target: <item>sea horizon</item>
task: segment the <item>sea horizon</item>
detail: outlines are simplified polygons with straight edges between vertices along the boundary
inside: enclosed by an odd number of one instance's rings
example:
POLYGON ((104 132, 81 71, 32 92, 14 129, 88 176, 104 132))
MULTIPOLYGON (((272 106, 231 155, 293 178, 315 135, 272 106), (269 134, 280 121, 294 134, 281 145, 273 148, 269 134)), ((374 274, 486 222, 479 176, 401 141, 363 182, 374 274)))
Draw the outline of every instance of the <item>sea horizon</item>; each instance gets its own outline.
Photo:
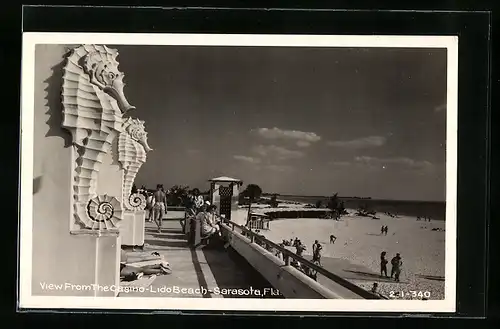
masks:
MULTIPOLYGON (((421 217, 429 217, 435 220, 445 220, 446 210, 446 201, 429 201, 407 200, 376 199, 356 197, 345 197, 339 196, 338 199, 344 203, 345 208, 352 209, 357 209, 363 206, 371 210, 378 212, 389 212, 398 215, 421 217)), ((278 196, 278 200, 290 201, 310 204, 314 205, 320 200, 325 206, 331 196, 315 196, 293 195, 287 195, 283 194, 278 196)), ((267 193, 262 196, 269 196, 273 194, 267 194, 267 193)))
MULTIPOLYGON (((369 197, 353 196, 343 196, 337 195, 339 199, 366 200, 380 201, 403 202, 417 202, 440 203, 446 203, 446 200, 428 200, 406 199, 400 199, 378 198, 369 197)), ((290 198, 288 197, 309 198, 329 198, 333 195, 313 195, 291 194, 270 193, 264 192, 266 193, 262 193, 262 196, 267 197, 271 196, 275 194, 279 197, 285 197, 290 198)))

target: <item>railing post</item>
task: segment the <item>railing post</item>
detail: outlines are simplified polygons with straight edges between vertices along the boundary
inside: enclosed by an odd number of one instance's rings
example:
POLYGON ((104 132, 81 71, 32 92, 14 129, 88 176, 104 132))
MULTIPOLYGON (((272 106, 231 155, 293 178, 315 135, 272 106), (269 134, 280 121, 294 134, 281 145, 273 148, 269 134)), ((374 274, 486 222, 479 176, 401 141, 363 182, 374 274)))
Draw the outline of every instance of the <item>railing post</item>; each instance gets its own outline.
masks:
POLYGON ((255 239, 253 234, 250 235, 251 243, 254 243, 255 239))

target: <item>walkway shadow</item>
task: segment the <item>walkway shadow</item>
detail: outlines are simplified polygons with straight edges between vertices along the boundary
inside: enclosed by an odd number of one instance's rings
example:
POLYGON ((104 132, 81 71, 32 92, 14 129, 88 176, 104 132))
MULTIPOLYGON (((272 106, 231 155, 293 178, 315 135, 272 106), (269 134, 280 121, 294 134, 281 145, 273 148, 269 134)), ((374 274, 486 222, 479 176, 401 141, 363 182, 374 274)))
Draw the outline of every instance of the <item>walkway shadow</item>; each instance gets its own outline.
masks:
MULTIPOLYGON (((191 256, 192 260, 195 270, 198 282, 200 288, 205 287, 203 288, 209 289, 208 284, 205 278, 201 267, 200 262, 196 253, 196 249, 190 248, 191 256)), ((207 293, 208 294, 202 294, 203 298, 211 298, 211 294, 207 293)))
MULTIPOLYGON (((230 247, 225 249, 222 241, 216 241, 215 246, 211 246, 202 248, 203 253, 207 263, 213 275, 218 287, 222 289, 243 289, 248 290, 251 286, 254 290, 258 289, 263 293, 265 288, 268 294, 264 296, 260 296, 260 298, 285 298, 279 294, 275 296, 270 294, 272 285, 258 272, 241 256, 234 250, 230 247)), ((259 298, 259 296, 251 295, 231 295, 230 298, 259 298)))
POLYGON ((157 239, 146 239, 145 242, 146 243, 151 246, 168 247, 184 248, 188 248, 189 247, 187 241, 169 241, 157 239))
POLYGON ((366 233, 366 235, 373 236, 383 236, 383 235, 379 233, 375 234, 377 233, 366 233))
POLYGON ((186 240, 186 239, 185 235, 180 233, 178 234, 171 234, 165 233, 161 232, 163 233, 150 233, 149 235, 157 239, 177 240, 186 240))
MULTIPOLYGON (((167 229, 163 228, 162 230, 162 234, 165 233, 179 233, 180 235, 181 231, 180 230, 172 229, 167 229)), ((159 233, 157 228, 145 228, 145 232, 147 233, 154 234, 152 233, 161 234, 159 233)))

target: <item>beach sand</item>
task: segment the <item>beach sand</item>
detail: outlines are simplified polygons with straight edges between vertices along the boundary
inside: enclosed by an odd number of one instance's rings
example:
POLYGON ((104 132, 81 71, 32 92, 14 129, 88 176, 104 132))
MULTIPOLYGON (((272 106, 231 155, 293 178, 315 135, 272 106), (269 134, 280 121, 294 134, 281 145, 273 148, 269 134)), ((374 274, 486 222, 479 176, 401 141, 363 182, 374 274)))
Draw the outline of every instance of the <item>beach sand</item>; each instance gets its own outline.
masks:
MULTIPOLYGON (((442 221, 423 222, 411 217, 392 218, 383 214, 377 214, 378 220, 374 220, 370 218, 351 215, 342 217, 340 221, 315 219, 314 218, 284 219, 275 220, 270 223, 270 231, 260 231, 267 238, 277 243, 283 240, 297 237, 308 247, 304 254, 310 256, 314 240, 318 239, 324 248, 322 253, 323 257, 335 258, 347 260, 351 263, 363 266, 375 273, 380 273, 380 253, 386 250, 388 262, 397 253, 401 254, 403 263, 400 283, 377 279, 370 275, 365 279, 348 279, 352 282, 366 289, 370 289, 374 282, 378 282, 379 292, 389 297, 391 291, 397 293, 402 291, 406 293, 415 291, 415 296, 405 296, 405 299, 421 299, 425 291, 428 299, 444 299, 445 245, 445 231, 431 231, 432 228, 444 228, 446 222, 442 221), (380 234, 381 225, 387 225, 389 229, 387 236, 380 234), (334 244, 329 243, 329 234, 333 234, 338 238, 334 244)), ((388 267, 389 276, 391 267, 389 262, 388 267)))

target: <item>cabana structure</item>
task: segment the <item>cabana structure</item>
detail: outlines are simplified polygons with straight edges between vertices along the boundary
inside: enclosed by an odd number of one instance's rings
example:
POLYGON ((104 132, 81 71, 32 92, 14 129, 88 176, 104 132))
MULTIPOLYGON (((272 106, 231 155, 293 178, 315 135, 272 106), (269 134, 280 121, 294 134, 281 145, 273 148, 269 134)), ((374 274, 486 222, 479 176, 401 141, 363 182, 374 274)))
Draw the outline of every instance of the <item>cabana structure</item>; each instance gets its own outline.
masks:
POLYGON ((223 215, 227 220, 231 220, 231 210, 238 210, 238 203, 240 188, 243 184, 241 180, 225 176, 214 178, 209 180, 210 184, 210 197, 211 203, 217 206, 218 211, 219 215, 223 215))
POLYGON ((269 230, 269 224, 270 220, 269 216, 263 213, 256 213, 252 212, 250 215, 250 219, 249 223, 250 229, 267 230, 269 230))

